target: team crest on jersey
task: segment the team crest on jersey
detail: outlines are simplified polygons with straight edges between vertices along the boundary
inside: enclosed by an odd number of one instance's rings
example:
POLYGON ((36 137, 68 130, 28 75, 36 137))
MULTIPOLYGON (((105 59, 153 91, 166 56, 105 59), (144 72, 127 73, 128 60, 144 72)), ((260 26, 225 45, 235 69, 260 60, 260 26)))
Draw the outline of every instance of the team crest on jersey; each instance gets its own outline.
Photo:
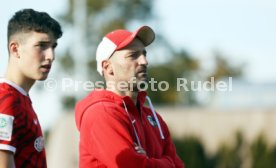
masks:
POLYGON ((148 114, 147 118, 150 124, 155 127, 156 125, 157 127, 157 124, 155 120, 154 118, 153 120, 153 117, 149 115, 148 114))
POLYGON ((41 136, 37 138, 36 139, 34 142, 34 148, 39 152, 41 152, 44 148, 44 140, 42 136, 41 136))
POLYGON ((0 140, 10 141, 12 136, 13 123, 14 117, 9 115, 4 114, 0 114, 0 140))

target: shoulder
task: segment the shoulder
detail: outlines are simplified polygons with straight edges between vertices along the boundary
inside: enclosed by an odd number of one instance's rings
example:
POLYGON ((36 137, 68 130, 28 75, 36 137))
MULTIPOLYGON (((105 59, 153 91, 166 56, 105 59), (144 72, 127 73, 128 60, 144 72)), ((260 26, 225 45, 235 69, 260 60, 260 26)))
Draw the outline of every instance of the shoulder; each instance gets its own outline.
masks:
POLYGON ((116 104, 111 102, 99 102, 92 105, 88 108, 86 110, 83 115, 81 123, 81 131, 93 130, 96 131, 96 130, 111 129, 111 130, 120 127, 124 127, 124 128, 128 127, 129 123, 129 121, 125 112, 123 108, 116 104))
POLYGON ((17 96, 19 95, 11 91, 1 90, 0 91, 0 103, 3 103, 4 101, 8 103, 16 102, 20 100, 21 99, 17 96))
POLYGON ((98 102, 92 105, 88 108, 87 107, 87 111, 89 111, 93 113, 95 115, 99 114, 100 113, 102 115, 113 115, 115 113, 120 112, 124 110, 121 106, 117 104, 112 102, 108 102, 102 101, 103 102, 98 102))
POLYGON ((4 113, 8 114, 13 113, 10 111, 12 111, 20 106, 21 100, 20 101, 20 96, 15 92, 11 90, 1 87, 0 88, 0 113, 4 113))
POLYGON ((15 89, 9 85, 4 83, 0 83, 0 99, 4 99, 8 98, 10 100, 18 100, 19 94, 19 92, 15 89))
POLYGON ((112 119, 121 119, 125 114, 123 107, 122 107, 115 103, 111 102, 98 102, 92 105, 88 108, 87 109, 84 115, 84 119, 85 118, 93 119, 95 121, 107 120, 112 119))

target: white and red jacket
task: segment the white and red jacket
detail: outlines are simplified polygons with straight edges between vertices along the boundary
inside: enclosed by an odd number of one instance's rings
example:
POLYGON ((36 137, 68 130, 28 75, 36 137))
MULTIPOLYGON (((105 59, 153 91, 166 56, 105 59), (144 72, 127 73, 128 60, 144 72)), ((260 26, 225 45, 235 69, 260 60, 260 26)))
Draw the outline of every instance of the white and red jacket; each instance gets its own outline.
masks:
POLYGON ((147 98, 145 92, 139 92, 137 99, 138 108, 133 102, 131 98, 127 96, 123 97, 109 91, 103 90, 95 90, 78 103, 75 110, 76 123, 80 133, 80 168, 103 168, 107 167, 112 168, 183 168, 184 166, 183 161, 177 156, 174 144, 172 142, 167 125, 166 125, 161 116, 156 113, 149 99, 148 99, 151 109, 144 106, 145 99, 147 98), (145 150, 147 155, 139 154, 134 148, 135 144, 139 144, 145 150))

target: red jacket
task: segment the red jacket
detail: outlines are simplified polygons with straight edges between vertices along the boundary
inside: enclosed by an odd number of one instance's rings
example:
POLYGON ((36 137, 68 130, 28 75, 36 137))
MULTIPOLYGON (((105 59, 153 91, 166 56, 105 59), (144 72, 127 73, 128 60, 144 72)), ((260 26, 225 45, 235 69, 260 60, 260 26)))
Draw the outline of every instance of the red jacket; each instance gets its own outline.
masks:
POLYGON ((139 110, 135 105, 130 97, 127 96, 123 97, 109 91, 103 90, 95 90, 78 103, 75 110, 76 123, 80 133, 80 168, 105 168, 103 167, 118 168, 183 168, 184 164, 177 155, 176 151, 171 139, 168 128, 162 118, 157 114, 159 122, 154 117, 153 111, 143 105, 146 98, 146 92, 141 92, 138 94, 137 101, 140 105, 139 110), (147 156, 137 153, 134 147, 134 143, 140 144, 147 154, 147 156), (164 135, 164 139, 162 139, 162 134, 164 135), (160 122, 160 130, 158 125, 160 122))

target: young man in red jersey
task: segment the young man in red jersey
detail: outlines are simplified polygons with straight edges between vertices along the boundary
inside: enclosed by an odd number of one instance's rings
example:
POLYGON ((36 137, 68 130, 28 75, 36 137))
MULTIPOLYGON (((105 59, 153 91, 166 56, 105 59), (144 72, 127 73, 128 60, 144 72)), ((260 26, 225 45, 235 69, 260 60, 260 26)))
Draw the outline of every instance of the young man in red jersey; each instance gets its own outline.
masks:
POLYGON ((8 44, 9 58, 7 70, 4 78, 0 78, 0 168, 47 168, 44 144, 44 140, 38 119, 33 109, 31 100, 28 93, 36 80, 45 80, 48 75, 55 57, 55 48, 57 45, 57 41, 62 35, 62 31, 59 23, 51 17, 46 12, 39 12, 32 9, 26 9, 16 12, 15 15, 9 20, 8 27, 8 44))
POLYGON ((143 26, 134 32, 130 32, 126 30, 116 30, 107 34, 98 46, 96 55, 98 72, 104 77, 107 86, 106 89, 99 89, 95 90, 77 104, 76 109, 76 120, 77 126, 80 132, 80 168, 104 168, 108 167, 115 168, 183 168, 184 164, 176 153, 175 147, 171 139, 167 125, 160 116, 155 111, 150 99, 146 96, 146 92, 142 91, 142 85, 145 85, 148 79, 147 72, 147 60, 145 47, 152 43, 156 35, 151 28, 147 26, 143 26), (150 108, 143 105, 147 98, 150 108))

